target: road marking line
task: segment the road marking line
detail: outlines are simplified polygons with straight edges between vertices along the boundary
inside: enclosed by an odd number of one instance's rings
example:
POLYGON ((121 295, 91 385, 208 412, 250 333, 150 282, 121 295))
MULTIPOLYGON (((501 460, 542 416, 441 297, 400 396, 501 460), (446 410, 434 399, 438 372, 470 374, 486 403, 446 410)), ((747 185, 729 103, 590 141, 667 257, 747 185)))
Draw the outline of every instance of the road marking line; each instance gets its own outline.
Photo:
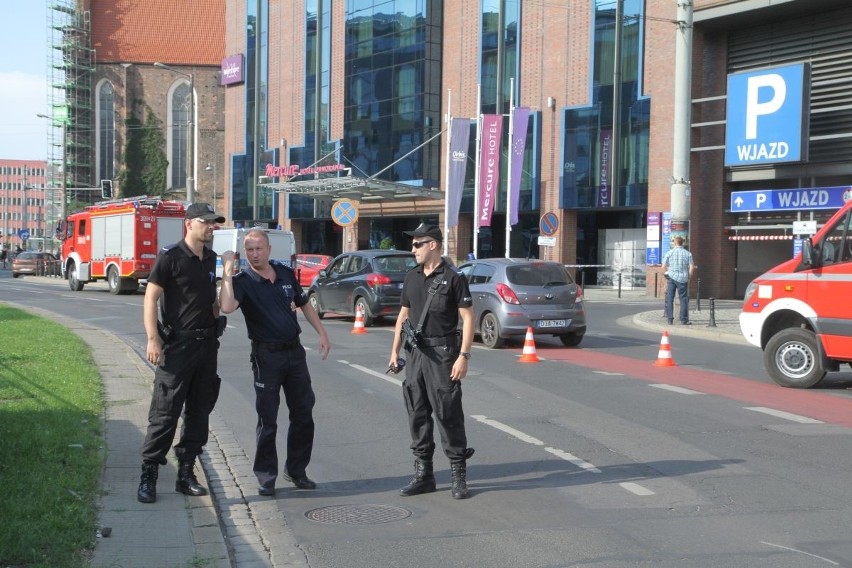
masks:
POLYGON ((402 381, 393 377, 389 375, 380 373, 371 369, 355 364, 350 364, 351 367, 371 375, 375 377, 386 381, 401 387, 403 383, 402 381))
POLYGON ((656 493, 636 483, 630 482, 623 482, 618 484, 626 490, 636 495, 641 496, 647 496, 654 495, 656 493))
POLYGON ((691 395, 702 395, 706 393, 672 385, 662 384, 651 384, 649 386, 682 394, 691 395))
POLYGON ((608 376, 624 376, 624 373, 613 372, 599 371, 593 371, 593 374, 598 374, 608 376))
POLYGON ((786 550, 800 553, 814 558, 819 559, 836 566, 840 564, 836 562, 824 557, 801 550, 772 543, 764 541, 758 541, 762 544, 786 550))
POLYGON ((601 470, 592 464, 583 460, 572 454, 556 448, 549 447, 545 447, 544 450, 587 471, 595 473, 602 473, 601 470))
POLYGON ((472 418, 484 424, 491 426, 520 440, 538 446, 543 446, 544 442, 534 437, 528 435, 509 426, 495 420, 489 419, 482 415, 471 415, 472 418))
POLYGON ((779 410, 763 407, 744 407, 748 410, 754 411, 800 423, 807 424, 822 424, 825 422, 811 418, 779 410))

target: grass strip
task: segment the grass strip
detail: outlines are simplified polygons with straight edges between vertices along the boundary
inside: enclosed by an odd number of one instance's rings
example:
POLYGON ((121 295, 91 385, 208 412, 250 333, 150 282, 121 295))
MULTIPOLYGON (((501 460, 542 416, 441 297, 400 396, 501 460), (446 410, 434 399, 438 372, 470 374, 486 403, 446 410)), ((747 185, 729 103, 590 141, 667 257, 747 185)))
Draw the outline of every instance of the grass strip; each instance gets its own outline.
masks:
POLYGON ((87 344, 69 330, 50 321, 0 304, 0 465, 0 566, 82 568, 95 545, 100 477, 104 458, 102 443, 103 394, 101 380, 87 344))

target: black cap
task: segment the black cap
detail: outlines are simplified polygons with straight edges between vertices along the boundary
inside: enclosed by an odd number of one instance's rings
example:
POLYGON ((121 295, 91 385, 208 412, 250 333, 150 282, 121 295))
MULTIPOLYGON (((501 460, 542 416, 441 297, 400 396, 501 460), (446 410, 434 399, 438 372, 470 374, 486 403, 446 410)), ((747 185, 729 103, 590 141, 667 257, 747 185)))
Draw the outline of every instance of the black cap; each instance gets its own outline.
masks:
POLYGON ((405 231, 404 234, 410 237, 429 237, 437 241, 442 241, 442 233, 438 226, 422 223, 413 231, 405 231))
POLYGON ((191 203, 186 210, 185 218, 190 219, 194 219, 198 218, 204 220, 210 220, 215 221, 218 223, 225 223, 225 217, 217 214, 211 204, 207 203, 191 203))

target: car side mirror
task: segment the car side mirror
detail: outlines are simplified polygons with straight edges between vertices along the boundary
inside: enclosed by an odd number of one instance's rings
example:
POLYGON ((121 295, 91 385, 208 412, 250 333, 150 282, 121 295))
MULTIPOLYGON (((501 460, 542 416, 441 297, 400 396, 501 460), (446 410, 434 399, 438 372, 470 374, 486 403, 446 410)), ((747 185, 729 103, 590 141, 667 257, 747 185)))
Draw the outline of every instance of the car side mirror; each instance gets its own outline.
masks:
POLYGON ((323 269, 319 271, 319 277, 326 278, 327 276, 327 271, 324 269, 323 269))

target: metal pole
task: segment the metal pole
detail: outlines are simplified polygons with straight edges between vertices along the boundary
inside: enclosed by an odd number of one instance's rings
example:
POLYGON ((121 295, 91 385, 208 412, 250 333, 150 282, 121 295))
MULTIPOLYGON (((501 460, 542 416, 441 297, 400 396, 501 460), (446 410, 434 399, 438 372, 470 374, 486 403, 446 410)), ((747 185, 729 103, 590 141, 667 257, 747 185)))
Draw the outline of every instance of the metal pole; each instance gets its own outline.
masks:
POLYGON ((709 298, 710 310, 709 322, 708 327, 716 327, 715 314, 715 297, 709 298))
POLYGON ((692 0, 677 0, 677 24, 678 28, 676 42, 674 92, 673 172, 671 190, 671 209, 673 221, 682 221, 688 223, 690 216, 690 164, 691 96, 691 70, 693 19, 692 0))
POLYGON ((514 113, 515 109, 514 90, 514 77, 510 78, 510 90, 509 97, 510 101, 509 110, 509 125, 507 161, 506 190, 506 208, 505 231, 505 258, 511 258, 510 250, 511 236, 511 183, 513 171, 512 170, 512 155, 513 151, 512 144, 514 133, 514 113))
POLYGON ((195 123, 196 103, 194 91, 194 73, 189 73, 189 85, 190 95, 189 115, 187 139, 187 161, 186 198, 188 203, 193 203, 195 199, 194 182, 195 159, 194 134, 195 123))

